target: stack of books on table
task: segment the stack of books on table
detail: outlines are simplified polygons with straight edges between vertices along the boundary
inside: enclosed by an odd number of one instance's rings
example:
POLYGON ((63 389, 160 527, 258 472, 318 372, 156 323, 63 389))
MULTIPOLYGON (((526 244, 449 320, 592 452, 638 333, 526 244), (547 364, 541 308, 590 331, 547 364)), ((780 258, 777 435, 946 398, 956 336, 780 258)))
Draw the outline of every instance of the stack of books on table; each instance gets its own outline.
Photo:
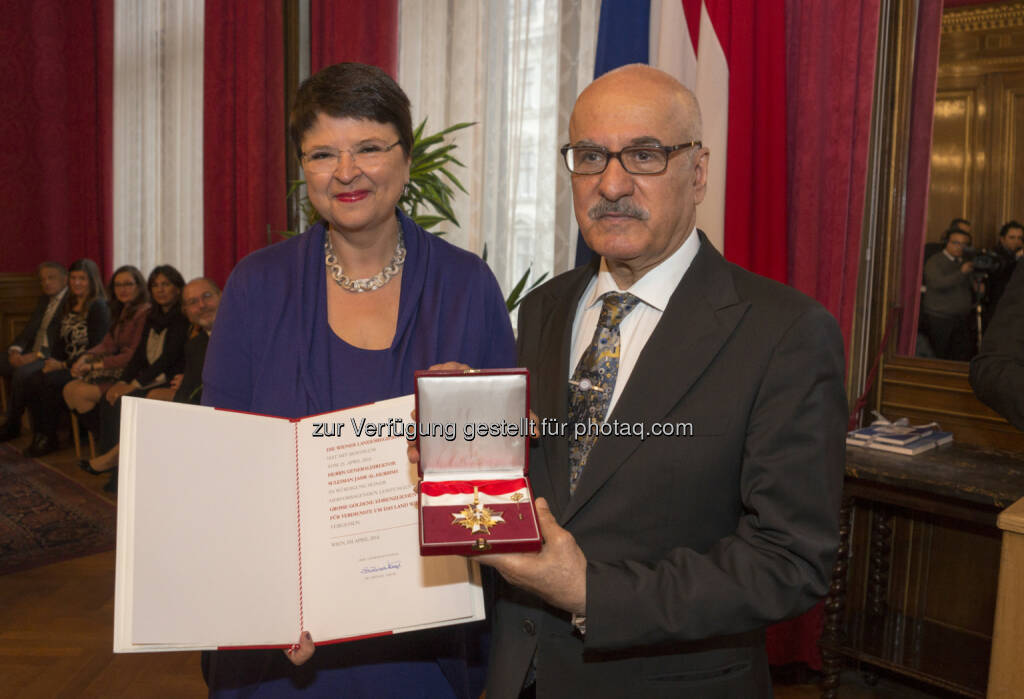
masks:
POLYGON ((907 455, 915 455, 953 442, 953 436, 950 432, 940 431, 936 425, 910 426, 889 425, 873 425, 848 432, 846 440, 847 445, 856 446, 907 455))

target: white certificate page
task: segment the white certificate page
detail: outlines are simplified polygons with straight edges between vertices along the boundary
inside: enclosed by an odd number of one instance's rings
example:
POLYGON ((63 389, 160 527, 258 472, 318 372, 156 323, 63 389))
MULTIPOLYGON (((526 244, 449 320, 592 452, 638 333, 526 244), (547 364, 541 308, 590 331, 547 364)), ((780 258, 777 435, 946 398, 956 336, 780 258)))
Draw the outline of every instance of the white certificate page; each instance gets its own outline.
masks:
POLYGON ((408 460, 406 434, 415 402, 411 395, 307 419, 298 422, 297 445, 301 467, 301 561, 304 594, 302 603, 303 623, 317 641, 459 623, 483 618, 483 601, 476 564, 457 556, 421 557, 418 549, 417 472, 408 460))
POLYGON ((212 408, 127 397, 123 401, 118 506, 118 529, 115 601, 115 650, 122 651, 294 643, 298 637, 299 609, 296 482, 294 424, 286 419, 216 410, 212 408))

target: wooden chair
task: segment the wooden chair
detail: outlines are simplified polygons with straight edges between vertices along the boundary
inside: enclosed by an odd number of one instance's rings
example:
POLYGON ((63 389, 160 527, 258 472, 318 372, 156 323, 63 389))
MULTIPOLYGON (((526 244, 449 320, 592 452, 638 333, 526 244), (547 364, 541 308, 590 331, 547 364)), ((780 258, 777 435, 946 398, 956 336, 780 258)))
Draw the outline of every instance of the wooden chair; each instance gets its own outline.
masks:
MULTIPOLYGON (((71 426, 71 430, 77 459, 82 459, 82 454, 78 414, 76 411, 70 410, 71 426)), ((90 458, 96 458, 96 452, 94 436, 91 431, 88 434, 88 441, 90 458)))

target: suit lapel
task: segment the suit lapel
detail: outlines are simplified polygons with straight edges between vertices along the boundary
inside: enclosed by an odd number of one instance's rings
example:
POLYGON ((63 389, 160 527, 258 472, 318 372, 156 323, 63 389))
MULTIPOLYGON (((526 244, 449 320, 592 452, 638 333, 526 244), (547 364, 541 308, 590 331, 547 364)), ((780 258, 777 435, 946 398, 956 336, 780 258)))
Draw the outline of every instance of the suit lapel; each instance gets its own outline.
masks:
MULTIPOLYGON (((701 248, 670 300, 661 319, 645 346, 609 419, 623 423, 643 422, 646 427, 664 419, 710 365, 747 310, 749 303, 741 301, 736 293, 725 261, 701 233, 701 248)), ((576 491, 558 520, 564 524, 578 511, 623 464, 642 442, 638 437, 599 438, 591 451, 576 491)))
MULTIPOLYGON (((572 344, 572 328, 578 303, 590 280, 596 272, 596 264, 576 270, 576 276, 571 279, 563 292, 554 292, 551 302, 543 305, 547 315, 540 320, 542 331, 539 337, 539 346, 533 355, 538 358, 539 369, 533 383, 537 400, 535 409, 541 417, 552 417, 561 425, 567 420, 569 363, 572 344)), ((556 517, 564 510, 569 498, 568 483, 568 440, 562 437, 549 437, 541 441, 544 451, 549 492, 555 496, 551 506, 556 517)))

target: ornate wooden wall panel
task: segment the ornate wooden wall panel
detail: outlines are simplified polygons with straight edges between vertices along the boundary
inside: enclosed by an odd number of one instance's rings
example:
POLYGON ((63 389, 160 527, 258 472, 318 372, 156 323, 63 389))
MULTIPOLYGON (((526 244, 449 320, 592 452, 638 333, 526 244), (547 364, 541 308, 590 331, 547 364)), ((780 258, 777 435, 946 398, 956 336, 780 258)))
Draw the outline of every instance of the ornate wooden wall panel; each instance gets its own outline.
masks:
POLYGON ((37 277, 11 274, 0 274, 0 346, 4 351, 27 322, 38 301, 40 294, 39 282, 37 277))
POLYGON ((1008 219, 1024 217, 1024 186, 1020 163, 1024 155, 1024 3, 1016 2, 997 6, 970 7, 944 13, 935 116, 928 217, 928 240, 937 240, 952 217, 962 215, 973 221, 976 247, 989 247, 995 243, 998 228, 1008 219))
POLYGON ((1005 144, 1008 162, 1006 180, 1003 187, 1002 197, 1004 204, 1000 219, 1004 221, 1009 219, 1024 220, 1024 70, 1003 76, 1004 128, 1006 133, 1005 144))
POLYGON ((988 119, 984 118, 985 98, 982 88, 970 79, 965 87, 959 88, 948 85, 939 90, 935 104, 928 213, 928 240, 934 242, 939 240, 949 221, 956 217, 965 217, 973 220, 977 209, 976 196, 985 167, 985 155, 979 143, 983 142, 988 119))

